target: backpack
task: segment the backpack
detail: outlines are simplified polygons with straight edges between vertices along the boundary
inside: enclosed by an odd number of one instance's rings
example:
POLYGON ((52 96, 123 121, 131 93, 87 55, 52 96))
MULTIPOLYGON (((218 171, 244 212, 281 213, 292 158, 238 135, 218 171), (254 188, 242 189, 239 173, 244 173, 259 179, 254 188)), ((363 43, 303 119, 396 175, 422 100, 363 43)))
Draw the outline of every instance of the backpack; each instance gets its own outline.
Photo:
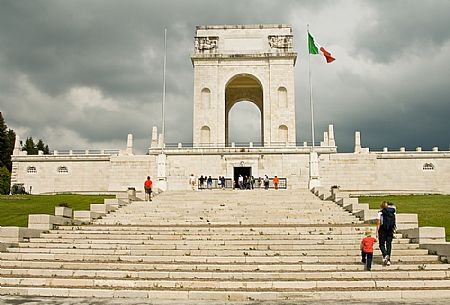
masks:
POLYGON ((396 228, 396 223, 395 210, 394 208, 390 208, 388 207, 389 208, 385 208, 380 212, 382 212, 383 222, 381 226, 384 231, 387 232, 393 232, 396 228))

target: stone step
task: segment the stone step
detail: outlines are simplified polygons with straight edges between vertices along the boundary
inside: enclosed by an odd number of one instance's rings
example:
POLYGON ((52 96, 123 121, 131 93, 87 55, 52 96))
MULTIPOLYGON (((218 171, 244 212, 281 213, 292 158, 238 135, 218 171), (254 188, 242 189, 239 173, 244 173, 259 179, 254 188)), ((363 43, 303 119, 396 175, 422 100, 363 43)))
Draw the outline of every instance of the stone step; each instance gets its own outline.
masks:
MULTIPOLYGON (((327 251, 342 250, 359 250, 360 246, 358 242, 351 245, 346 245, 338 244, 334 245, 316 244, 309 245, 291 244, 266 244, 262 245, 258 244, 251 245, 247 244, 228 244, 215 243, 203 244, 201 245, 197 243, 183 244, 162 244, 158 243, 150 244, 123 244, 119 243, 109 244, 80 243, 32 242, 33 243, 26 242, 18 244, 21 249, 29 248, 48 248, 67 249, 71 248, 75 249, 119 249, 142 250, 166 250, 187 249, 216 250, 214 249, 229 250, 323 250, 327 251)), ((399 244, 395 246, 394 251, 410 249, 419 249, 419 244, 399 244)))
MULTIPOLYGON (((303 255, 304 256, 359 256, 361 252, 359 249, 335 250, 331 253, 322 249, 312 250, 263 250, 238 250, 220 249, 208 250, 186 249, 176 250, 172 249, 168 250, 138 249, 94 249, 72 248, 8 248, 8 253, 18 253, 67 254, 90 255, 94 254, 105 255, 122 255, 145 256, 165 256, 167 257, 189 255, 190 256, 232 256, 230 257, 239 256, 270 256, 290 256, 294 257, 303 255)), ((406 256, 423 255, 428 255, 428 249, 395 249, 394 254, 403 258, 406 256)), ((375 250, 374 255, 381 254, 379 250, 375 250)))
POLYGON ((304 216, 304 217, 287 216, 279 217, 273 215, 268 218, 253 216, 248 216, 240 217, 236 216, 224 217, 217 217, 202 214, 193 216, 182 215, 178 217, 161 217, 160 215, 144 216, 140 215, 134 216, 128 216, 124 215, 116 216, 111 214, 104 218, 97 223, 107 223, 108 219, 113 225, 115 221, 126 221, 130 224, 147 224, 155 225, 171 223, 172 224, 184 224, 188 223, 192 225, 199 224, 204 224, 206 219, 201 221, 200 217, 206 218, 210 221, 219 224, 227 225, 228 224, 245 224, 249 225, 266 224, 274 224, 274 225, 282 223, 303 224, 310 224, 323 223, 327 224, 340 223, 362 223, 353 216, 347 215, 343 216, 329 215, 325 215, 309 217, 304 216))
POLYGON ((156 279, 178 279, 243 280, 284 280, 288 281, 311 280, 326 280, 333 279, 337 280, 374 279, 384 280, 389 279, 450 279, 450 270, 417 271, 402 271, 388 270, 384 269, 379 271, 366 272, 356 271, 341 271, 307 272, 303 271, 291 272, 281 272, 277 271, 269 272, 256 271, 240 272, 227 271, 223 272, 199 271, 149 271, 97 270, 43 269, 13 269, 1 268, 0 275, 5 278, 26 277, 56 277, 71 278, 126 279, 139 279, 143 280, 156 279))
MULTIPOLYGON (((243 253, 238 256, 207 256, 191 254, 191 251, 186 251, 184 255, 156 255, 152 256, 142 255, 132 255, 126 254, 122 255, 116 254, 77 254, 55 253, 2 253, 2 260, 46 260, 75 261, 97 261, 118 262, 122 261, 131 262, 152 262, 159 263, 163 262, 180 263, 221 263, 225 264, 236 263, 248 263, 252 264, 265 263, 327 263, 358 263, 361 259, 359 255, 338 257, 336 256, 326 255, 327 253, 320 252, 319 255, 291 256, 283 256, 274 254, 273 256, 256 256, 250 255, 251 251, 246 255, 243 253)), ((391 259, 391 263, 410 263, 415 262, 420 263, 435 262, 439 260, 439 256, 435 255, 409 255, 399 257, 394 255, 391 259)))
POLYGON ((300 290, 323 289, 334 289, 351 290, 356 289, 411 288, 431 288, 450 289, 450 279, 444 279, 436 280, 418 279, 408 280, 404 279, 400 280, 393 280, 375 279, 365 280, 361 279, 355 280, 310 280, 298 281, 256 280, 258 281, 249 280, 245 281, 212 279, 213 280, 158 280, 115 279, 63 278, 42 277, 38 278, 18 277, 2 277, 0 280, 0 286, 18 287, 22 286, 35 287, 61 287, 76 288, 80 287, 89 288, 112 288, 118 289, 122 288, 151 289, 199 290, 208 289, 234 291, 242 290, 247 291, 264 289, 266 291, 300 290))
POLYGON ((388 300, 386 301, 399 300, 434 299, 439 298, 442 300, 450 297, 450 290, 445 288, 439 289, 428 289, 425 294, 421 289, 396 289, 384 290, 380 294, 380 288, 375 289, 353 290, 344 290, 330 289, 310 291, 240 291, 232 291, 226 290, 222 291, 202 290, 166 290, 156 289, 152 290, 128 289, 99 289, 65 288, 25 287, 0 287, 0 295, 46 296, 96 298, 143 298, 151 300, 205 300, 212 301, 216 300, 221 301, 276 301, 283 300, 287 301, 331 300, 388 300))
MULTIPOLYGON (((264 235, 322 235, 345 235, 359 237, 363 237, 365 230, 371 230, 371 227, 339 228, 327 228, 329 227, 317 228, 305 227, 297 229, 293 229, 288 227, 270 227, 260 228, 256 227, 244 228, 230 228, 224 227, 220 228, 214 227, 206 227, 187 229, 183 227, 174 228, 174 230, 167 230, 167 227, 160 229, 156 228, 149 228, 141 230, 137 229, 117 230, 51 230, 41 235, 56 234, 69 237, 75 234, 84 235, 82 234, 99 235, 111 235, 115 234, 126 235, 264 235)), ((401 236, 401 234, 396 234, 395 236, 401 236)))
MULTIPOLYGON (((170 272, 175 271, 198 272, 318 272, 323 272, 364 271, 364 265, 359 262, 351 264, 316 264, 312 263, 280 264, 218 264, 211 263, 203 264, 184 264, 162 263, 120 262, 115 262, 112 264, 109 262, 73 262, 51 261, 32 261, 10 260, 0 261, 0 268, 10 269, 17 268, 38 269, 45 268, 50 269, 73 270, 93 270, 102 271, 106 270, 127 271, 155 271, 170 272)), ((437 261, 433 262, 408 264, 406 263, 392 265, 387 267, 377 263, 373 264, 371 271, 450 271, 450 264, 444 264, 437 261)))
MULTIPOLYGON (((107 231, 103 232, 95 231, 52 231, 41 235, 42 237, 47 236, 61 236, 65 238, 71 238, 75 236, 108 236, 112 235, 133 236, 137 235, 150 236, 156 235, 165 236, 222 236, 257 236, 259 235, 272 236, 345 236, 352 238, 361 238, 365 235, 363 231, 340 231, 336 230, 319 232, 310 230, 285 232, 272 230, 268 230, 260 229, 262 230, 243 231, 223 231, 211 230, 210 232, 206 231, 180 231, 176 232, 164 231, 157 232, 156 230, 152 231, 107 231)), ((400 234, 395 236, 401 236, 400 234)))
MULTIPOLYGON (((53 239, 64 239, 81 240, 85 239, 94 240, 106 240, 110 239, 123 240, 224 240, 222 241, 231 240, 297 240, 295 241, 308 240, 316 241, 327 240, 356 241, 360 242, 362 238, 362 235, 322 235, 307 235, 295 234, 291 235, 271 234, 244 234, 228 235, 224 234, 200 235, 192 234, 194 235, 181 234, 177 235, 173 234, 143 234, 139 235, 121 234, 72 234, 69 236, 57 234, 41 234, 42 238, 53 239)), ((34 241, 38 239, 31 239, 34 241)))
MULTIPOLYGON (((90 245, 118 244, 123 245, 151 245, 155 244, 162 245, 200 245, 244 245, 253 246, 284 245, 360 245, 360 239, 286 239, 229 239, 227 240, 215 238, 199 239, 159 239, 155 238, 141 239, 92 239, 84 238, 80 239, 68 238, 42 238, 40 239, 32 239, 26 244, 41 243, 66 244, 83 245, 81 244, 90 245)), ((393 240, 393 245, 399 245, 410 244, 410 240, 404 238, 400 239, 398 238, 393 240)))
POLYGON ((363 233, 367 229, 374 230, 376 226, 364 224, 358 225, 351 224, 353 225, 346 225, 332 226, 328 225, 306 226, 293 226, 279 227, 257 226, 253 227, 237 226, 229 226, 225 227, 217 226, 170 226, 153 226, 149 225, 145 226, 115 226, 97 225, 75 226, 61 226, 57 229, 49 230, 50 233, 69 232, 80 232, 82 233, 91 231, 103 234, 106 232, 118 232, 131 231, 132 234, 151 231, 160 233, 167 231, 171 233, 186 232, 206 232, 210 233, 215 231, 220 232, 251 232, 270 231, 286 233, 291 232, 332 232, 354 232, 363 233))
POLYGON ((388 295, 399 299, 425 295, 429 297, 430 291, 439 296, 450 296, 450 264, 441 264, 437 255, 431 255, 399 234, 394 235, 392 266, 383 266, 379 249, 375 244, 374 260, 371 272, 364 271, 359 247, 366 230, 375 230, 374 224, 366 225, 334 203, 320 200, 306 190, 288 191, 231 191, 167 192, 157 196, 153 202, 132 202, 113 211, 108 210, 105 205, 92 205, 95 210, 107 214, 87 226, 63 226, 11 248, 0 256, 0 294, 80 296, 95 297, 140 297, 156 299, 261 300, 299 300, 309 298, 349 299, 354 298, 382 298, 388 295))

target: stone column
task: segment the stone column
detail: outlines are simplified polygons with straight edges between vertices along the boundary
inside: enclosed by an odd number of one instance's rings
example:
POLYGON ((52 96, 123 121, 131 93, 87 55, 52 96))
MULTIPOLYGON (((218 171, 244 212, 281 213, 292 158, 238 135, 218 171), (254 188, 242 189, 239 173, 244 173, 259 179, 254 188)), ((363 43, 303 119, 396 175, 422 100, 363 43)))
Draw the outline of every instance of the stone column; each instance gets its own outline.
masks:
POLYGON ((328 132, 324 132, 323 135, 323 142, 321 142, 321 146, 329 146, 329 137, 328 132))
POLYGON ((334 133, 334 127, 331 123, 328 127, 328 145, 331 146, 336 146, 335 138, 334 133))
POLYGON ((166 156, 163 152, 157 156, 157 184, 156 182, 157 187, 164 191, 168 190, 167 189, 167 185, 166 168, 166 156))
POLYGON ((20 153, 20 148, 21 150, 20 144, 20 140, 18 135, 16 135, 15 143, 14 145, 13 154, 14 156, 18 156, 20 153))
POLYGON ((155 126, 153 126, 152 131, 151 143, 150 147, 152 148, 156 148, 158 144, 158 140, 157 127, 155 126))
POLYGON ((128 134, 127 140, 127 144, 126 153, 128 155, 133 155, 133 136, 132 134, 128 134))
POLYGON ((361 151, 361 138, 360 133, 361 132, 357 131, 355 133, 355 143, 354 152, 356 153, 360 153, 361 151))
POLYGON ((165 147, 164 139, 164 135, 163 134, 159 134, 158 143, 158 147, 161 148, 165 147))
POLYGON ((309 189, 311 189, 315 187, 319 187, 321 185, 319 173, 319 163, 318 156, 317 152, 312 151, 314 152, 310 152, 309 165, 309 175, 310 173, 309 182, 309 189))

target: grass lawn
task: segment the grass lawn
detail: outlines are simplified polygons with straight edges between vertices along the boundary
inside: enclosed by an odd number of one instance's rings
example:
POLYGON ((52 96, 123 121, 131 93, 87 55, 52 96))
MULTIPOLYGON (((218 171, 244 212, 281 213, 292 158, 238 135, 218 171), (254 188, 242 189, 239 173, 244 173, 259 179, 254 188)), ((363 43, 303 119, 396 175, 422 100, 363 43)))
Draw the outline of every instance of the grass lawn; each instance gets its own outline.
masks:
POLYGON ((370 209, 379 209, 380 203, 384 200, 395 204, 398 213, 417 213, 419 220, 419 226, 429 226, 446 227, 446 240, 450 242, 450 196, 446 195, 394 195, 392 196, 373 196, 367 197, 363 196, 358 198, 360 203, 369 203, 370 209))
POLYGON ((65 194, 61 195, 0 195, 0 226, 21 226, 26 227, 28 223, 28 214, 49 214, 54 215, 54 207, 62 203, 66 203, 74 210, 89 210, 91 203, 103 203, 103 198, 114 198, 114 196, 96 195, 80 195, 65 194))

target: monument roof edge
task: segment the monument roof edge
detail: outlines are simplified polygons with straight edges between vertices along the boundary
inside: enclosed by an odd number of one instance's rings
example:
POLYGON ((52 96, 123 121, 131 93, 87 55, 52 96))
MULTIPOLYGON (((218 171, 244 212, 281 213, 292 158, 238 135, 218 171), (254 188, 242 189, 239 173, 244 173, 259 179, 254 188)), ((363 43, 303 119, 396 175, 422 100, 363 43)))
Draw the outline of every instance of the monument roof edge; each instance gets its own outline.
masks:
POLYGON ((292 30, 292 26, 288 24, 237 24, 235 25, 198 25, 196 26, 196 30, 222 29, 261 29, 280 28, 291 28, 292 30))

